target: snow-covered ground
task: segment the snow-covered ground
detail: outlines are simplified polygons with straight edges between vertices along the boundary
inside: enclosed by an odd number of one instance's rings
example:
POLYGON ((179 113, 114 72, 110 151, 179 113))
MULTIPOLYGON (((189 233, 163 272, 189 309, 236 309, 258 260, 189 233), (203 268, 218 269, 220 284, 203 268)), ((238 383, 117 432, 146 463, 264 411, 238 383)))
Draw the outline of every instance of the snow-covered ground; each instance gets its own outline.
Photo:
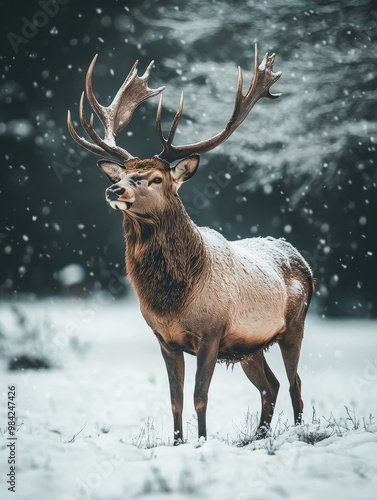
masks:
MULTIPOLYGON (((228 370, 222 365, 217 366, 211 386, 208 413, 209 440, 198 444, 192 397, 196 358, 187 357, 184 420, 188 443, 177 447, 170 446, 172 430, 167 377, 157 342, 142 318, 134 300, 122 300, 114 304, 101 297, 90 302, 46 300, 19 304, 30 320, 45 329, 43 322, 47 314, 53 322, 41 349, 60 366, 51 370, 7 372, 4 361, 0 370, 1 394, 0 435, 0 498, 43 500, 118 499, 190 499, 194 498, 248 500, 267 499, 373 499, 377 490, 377 422, 369 417, 377 414, 377 322, 324 320, 314 317, 308 318, 299 370, 302 380, 306 424, 299 428, 287 427, 293 420, 286 378, 278 347, 274 346, 266 356, 281 384, 271 438, 239 448, 234 444, 247 434, 247 421, 260 410, 259 394, 246 378, 239 366, 228 370), (17 494, 7 493, 6 402, 7 385, 17 385, 17 406, 20 425, 17 442, 17 494), (361 425, 355 431, 344 406, 361 425), (316 413, 312 424, 313 405, 316 413), (313 446, 305 441, 318 441, 313 446)), ((7 336, 17 329, 9 303, 0 306, 0 325, 7 336)))

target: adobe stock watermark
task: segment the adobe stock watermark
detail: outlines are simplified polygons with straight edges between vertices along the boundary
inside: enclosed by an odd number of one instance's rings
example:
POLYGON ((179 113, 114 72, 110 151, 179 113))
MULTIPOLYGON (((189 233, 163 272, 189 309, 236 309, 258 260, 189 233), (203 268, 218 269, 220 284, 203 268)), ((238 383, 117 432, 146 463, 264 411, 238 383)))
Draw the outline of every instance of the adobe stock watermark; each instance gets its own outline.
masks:
POLYGON ((377 36, 377 11, 373 10, 370 13, 370 17, 368 21, 360 26, 354 26, 351 28, 355 31, 362 41, 369 42, 377 36))
POLYGON ((356 395, 360 395, 361 391, 368 391, 372 385, 375 385, 377 378, 377 356, 374 360, 366 359, 363 360, 364 366, 362 376, 358 375, 351 375, 349 378, 350 383, 356 395))
POLYGON ((208 207, 210 203, 210 200, 218 196, 221 190, 226 188, 230 183, 233 177, 242 173, 244 169, 244 165, 238 164, 237 160, 231 160, 225 165, 225 170, 215 171, 216 172, 210 171, 208 176, 209 180, 200 188, 196 187, 192 188, 192 197, 189 203, 185 203, 186 209, 190 215, 196 215, 200 213, 200 211, 208 207))
POLYGON ((41 9, 36 11, 30 19, 25 16, 21 16, 22 25, 21 30, 21 34, 10 32, 6 35, 16 55, 20 51, 20 46, 28 44, 30 40, 36 36, 40 28, 45 27, 49 21, 57 15, 60 9, 60 6, 68 4, 70 0, 39 0, 37 3, 40 8, 41 9))
POLYGON ((331 238, 331 234, 328 234, 325 239, 321 238, 317 241, 322 245, 317 245, 317 247, 311 255, 305 254, 305 258, 310 266, 313 272, 314 272, 318 269, 319 265, 327 260, 334 249, 338 248, 341 244, 333 242, 331 238))
POLYGON ((120 453, 115 453, 111 459, 102 461, 94 465, 94 470, 90 472, 84 477, 75 479, 75 486, 74 497, 70 494, 64 494, 61 496, 61 500, 77 500, 93 498, 93 491, 97 489, 107 480, 112 476, 116 468, 124 464, 125 461, 123 457, 120 453))
POLYGON ((299 451, 295 448, 288 448, 283 454, 276 453, 273 460, 269 461, 265 466, 261 468, 256 472, 255 476, 251 475, 246 484, 247 491, 240 493, 236 496, 236 500, 251 500, 264 497, 268 485, 270 487, 274 479, 287 473, 287 469, 292 468, 299 457, 299 451))
POLYGON ((56 160, 52 161, 51 167, 55 174, 59 182, 62 182, 64 176, 69 174, 79 167, 85 157, 88 156, 89 152, 82 150, 81 147, 77 146, 76 150, 66 145, 65 148, 67 152, 64 164, 56 160))
POLYGON ((94 322, 99 314, 105 310, 108 305, 112 304, 115 296, 123 293, 125 289, 125 277, 118 273, 117 269, 112 269, 111 274, 106 288, 100 292, 91 300, 78 305, 70 319, 65 325, 64 329, 52 337, 51 341, 45 348, 46 355, 53 357, 57 351, 65 349, 69 346, 72 336, 82 334, 84 330, 88 329, 88 325, 94 322))

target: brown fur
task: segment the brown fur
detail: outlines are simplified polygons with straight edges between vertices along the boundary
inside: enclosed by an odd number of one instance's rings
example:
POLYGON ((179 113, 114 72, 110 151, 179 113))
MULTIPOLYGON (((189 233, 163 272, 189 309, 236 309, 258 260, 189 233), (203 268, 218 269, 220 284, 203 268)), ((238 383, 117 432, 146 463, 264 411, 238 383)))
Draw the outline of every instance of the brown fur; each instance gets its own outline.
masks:
POLYGON ((147 310, 152 313, 163 316, 178 315, 187 304, 194 287, 201 277, 205 264, 205 250, 201 236, 195 229, 177 195, 173 195, 167 202, 167 208, 162 217, 145 217, 130 215, 125 211, 123 224, 126 243, 126 266, 127 272, 140 300, 147 310))

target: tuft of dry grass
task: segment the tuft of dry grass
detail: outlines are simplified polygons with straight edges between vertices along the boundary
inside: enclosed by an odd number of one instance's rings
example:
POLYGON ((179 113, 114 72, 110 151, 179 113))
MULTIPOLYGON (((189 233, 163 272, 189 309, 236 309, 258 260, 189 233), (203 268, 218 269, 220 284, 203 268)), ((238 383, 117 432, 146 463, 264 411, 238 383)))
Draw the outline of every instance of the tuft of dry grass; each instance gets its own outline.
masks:
POLYGON ((170 439, 164 439, 160 434, 155 425, 154 421, 149 417, 147 417, 146 421, 140 428, 138 436, 134 438, 131 438, 131 444, 136 447, 140 449, 150 449, 154 448, 158 446, 168 446, 171 444, 170 439))

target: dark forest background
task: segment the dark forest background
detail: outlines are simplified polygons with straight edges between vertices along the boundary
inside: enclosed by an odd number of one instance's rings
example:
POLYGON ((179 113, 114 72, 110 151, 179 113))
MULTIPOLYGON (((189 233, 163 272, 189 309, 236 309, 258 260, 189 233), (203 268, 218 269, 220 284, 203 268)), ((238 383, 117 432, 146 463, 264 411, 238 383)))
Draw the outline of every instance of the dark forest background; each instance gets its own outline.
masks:
MULTIPOLYGON (((285 237, 302 251, 314 270, 317 284, 315 311, 328 316, 377 316, 377 263, 376 259, 377 221, 376 170, 377 112, 376 68, 377 6, 371 1, 262 2, 246 1, 157 1, 131 2, 99 0, 95 2, 43 0, 26 2, 1 2, 1 14, 0 147, 0 287, 2 299, 18 296, 75 295, 91 296, 104 290, 120 298, 129 290, 124 276, 124 248, 120 214, 109 209, 103 194, 109 183, 96 166, 97 157, 79 149, 67 132, 66 115, 68 107, 78 122, 78 103, 89 64, 95 53, 99 54, 93 80, 98 101, 108 104, 137 58, 141 73, 152 59, 156 62, 149 85, 154 88, 164 85, 164 128, 168 127, 178 105, 180 92, 185 92, 185 112, 175 141, 185 143, 211 136, 223 127, 232 113, 238 64, 243 68, 246 86, 252 75, 254 43, 258 42, 260 54, 276 52, 275 70, 284 74, 271 90, 283 93, 278 101, 261 100, 237 132, 216 151, 202 156, 200 172, 180 190, 184 202, 195 223, 219 229, 228 238, 263 236, 285 237)), ((135 156, 145 158, 161 152, 154 126, 157 98, 138 108, 131 123, 117 141, 135 156)))

